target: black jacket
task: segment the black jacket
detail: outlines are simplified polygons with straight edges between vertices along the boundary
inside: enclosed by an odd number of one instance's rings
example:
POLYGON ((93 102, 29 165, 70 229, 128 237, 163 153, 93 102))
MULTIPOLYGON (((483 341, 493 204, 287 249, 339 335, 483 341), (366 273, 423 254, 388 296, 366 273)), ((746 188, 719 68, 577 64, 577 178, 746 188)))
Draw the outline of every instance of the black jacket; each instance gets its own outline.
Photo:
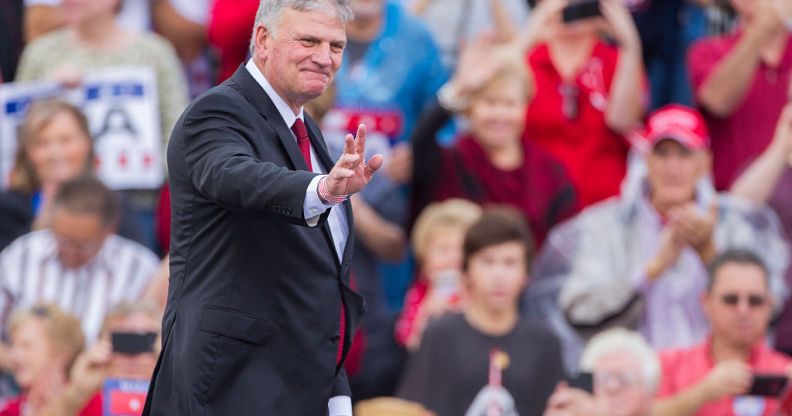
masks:
MULTIPOLYGON (((344 368, 336 365, 341 298, 346 306, 345 356, 364 309, 364 300, 347 286, 353 233, 349 236, 342 262, 338 261, 327 220, 330 210, 325 211, 317 227, 308 227, 302 212, 306 189, 315 174, 309 171, 292 134, 268 96, 243 66, 230 79, 197 98, 185 111, 174 128, 168 149, 172 210, 171 274, 168 301, 163 322, 163 349, 154 374, 144 415, 276 415, 283 416, 326 415, 328 398, 350 392, 344 368)), ((312 147, 326 169, 333 165, 316 122, 305 116, 312 147)), ((352 228, 351 206, 348 201, 342 207, 352 228)))

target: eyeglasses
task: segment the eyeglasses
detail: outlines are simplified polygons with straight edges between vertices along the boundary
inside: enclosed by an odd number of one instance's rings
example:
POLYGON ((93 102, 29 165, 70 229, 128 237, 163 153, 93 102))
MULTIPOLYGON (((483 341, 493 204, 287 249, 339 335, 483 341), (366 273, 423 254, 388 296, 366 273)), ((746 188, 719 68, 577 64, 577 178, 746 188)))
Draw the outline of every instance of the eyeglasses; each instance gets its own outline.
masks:
POLYGON ((640 378, 637 374, 629 372, 607 371, 599 371, 594 373, 594 380, 595 384, 603 387, 609 390, 616 390, 637 385, 641 381, 640 378))
POLYGON ((78 252, 82 254, 90 254, 96 252, 100 248, 104 241, 103 240, 87 241, 80 241, 68 238, 60 235, 56 235, 55 237, 58 247, 71 249, 78 252))
POLYGON ((721 301, 726 305, 732 307, 736 307, 740 303, 740 299, 744 299, 748 304, 751 308, 757 308, 765 305, 767 300, 765 296, 755 294, 742 297, 737 294, 722 294, 721 297, 721 301))

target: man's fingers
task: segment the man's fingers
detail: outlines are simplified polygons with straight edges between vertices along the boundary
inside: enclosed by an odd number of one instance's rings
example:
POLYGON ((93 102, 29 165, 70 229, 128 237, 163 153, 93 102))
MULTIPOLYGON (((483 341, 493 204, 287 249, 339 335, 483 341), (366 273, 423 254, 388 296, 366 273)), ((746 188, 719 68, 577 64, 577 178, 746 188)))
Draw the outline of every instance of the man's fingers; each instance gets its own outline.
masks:
POLYGON ((381 168, 384 162, 384 156, 378 154, 371 157, 368 162, 366 169, 369 176, 371 175, 381 168))
POLYGON ((345 153, 346 154, 342 154, 337 163, 336 166, 338 166, 349 169, 354 169, 359 162, 360 162, 361 158, 358 154, 353 153, 349 154, 345 153))
POLYGON ((354 170, 342 167, 341 165, 334 167, 329 176, 334 179, 338 180, 339 179, 346 179, 350 178, 354 176, 354 170))
POLYGON ((351 154, 355 153, 355 139, 351 134, 347 134, 345 138, 345 140, 343 154, 351 154))
POLYGON ((366 140, 366 128, 364 124, 359 124, 356 135, 354 143, 354 152, 358 154, 362 157, 364 157, 366 140))

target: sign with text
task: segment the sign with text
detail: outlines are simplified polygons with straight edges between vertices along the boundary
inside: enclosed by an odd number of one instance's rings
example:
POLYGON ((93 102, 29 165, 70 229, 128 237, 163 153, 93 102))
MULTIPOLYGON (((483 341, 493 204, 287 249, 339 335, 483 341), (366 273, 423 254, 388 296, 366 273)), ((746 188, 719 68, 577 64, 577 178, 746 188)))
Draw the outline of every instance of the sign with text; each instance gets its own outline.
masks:
POLYGON ((102 394, 103 400, 103 416, 141 416, 145 402, 149 384, 147 380, 108 379, 105 382, 102 394))
POLYGON ((17 145, 19 127, 31 103, 42 98, 59 97, 80 107, 88 118, 97 158, 97 174, 111 189, 154 189, 159 187, 164 179, 162 156, 161 128, 155 75, 152 69, 147 67, 119 67, 87 72, 80 87, 73 90, 66 90, 54 83, 14 83, 0 85, 0 101, 3 111, 0 117, 0 161, 1 186, 6 188, 17 145))

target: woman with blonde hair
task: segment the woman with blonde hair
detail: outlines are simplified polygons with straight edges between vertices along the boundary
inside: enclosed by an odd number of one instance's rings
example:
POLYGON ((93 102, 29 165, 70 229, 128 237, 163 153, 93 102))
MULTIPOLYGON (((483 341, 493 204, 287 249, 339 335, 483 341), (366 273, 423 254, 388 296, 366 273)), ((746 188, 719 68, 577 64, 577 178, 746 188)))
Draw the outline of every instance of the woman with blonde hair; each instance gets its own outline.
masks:
MULTIPOLYGON (((34 229, 46 228, 49 224, 49 205, 61 184, 83 175, 94 175, 95 153, 87 119, 80 109, 63 100, 52 99, 35 102, 31 105, 21 126, 14 166, 11 172, 9 191, 0 195, 0 250, 16 238, 34 229)), ((122 197, 122 215, 117 234, 137 241, 142 242, 137 222, 123 202, 122 197)))
POLYGON ((50 399, 65 388, 69 372, 77 356, 84 348, 84 337, 80 323, 76 318, 62 311, 58 306, 50 304, 41 304, 15 311, 9 322, 8 328, 11 344, 9 352, 9 363, 15 379, 21 390, 21 394, 16 398, 5 402, 0 408, 0 416, 34 415, 45 406, 50 399))
POLYGON ((576 211, 576 199, 572 186, 562 167, 555 159, 522 138, 525 127, 525 112, 532 93, 529 78, 518 52, 509 47, 494 45, 488 38, 480 38, 466 48, 461 57, 459 66, 451 81, 442 88, 438 95, 440 105, 428 110, 421 119, 413 137, 413 183, 414 213, 418 212, 430 202, 454 198, 464 198, 482 205, 503 203, 522 211, 539 245, 553 225, 570 216, 576 211), (437 140, 438 133, 455 112, 462 115, 470 125, 451 147, 442 147, 437 140))

